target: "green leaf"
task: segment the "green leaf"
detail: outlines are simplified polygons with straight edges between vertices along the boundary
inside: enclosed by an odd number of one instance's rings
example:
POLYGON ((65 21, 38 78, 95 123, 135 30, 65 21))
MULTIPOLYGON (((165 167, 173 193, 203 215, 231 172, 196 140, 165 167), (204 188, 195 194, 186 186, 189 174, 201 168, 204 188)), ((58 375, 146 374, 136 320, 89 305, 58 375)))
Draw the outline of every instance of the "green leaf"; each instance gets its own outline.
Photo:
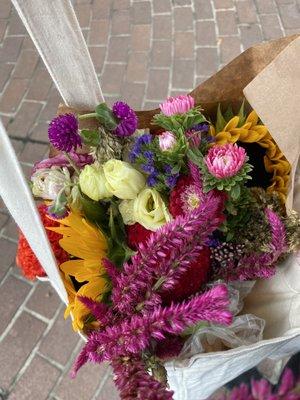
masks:
POLYGON ((199 322, 185 329, 181 334, 183 337, 192 335, 196 333, 201 329, 209 325, 208 324, 207 322, 199 322))
POLYGON ((246 117, 244 109, 245 101, 244 99, 243 101, 239 111, 238 116, 240 118, 238 126, 239 127, 243 126, 246 120, 246 117))
POLYGON ((234 113, 233 112, 231 104, 227 109, 225 113, 224 114, 224 118, 227 122, 234 117, 234 113))
POLYGON ((103 232, 107 232, 107 207, 102 203, 93 200, 89 198, 80 192, 80 201, 82 208, 82 210, 85 216, 89 221, 98 225, 105 231, 103 232))
POLYGON ((230 194, 231 196, 234 201, 238 200, 241 194, 241 189, 240 185, 237 185, 237 184, 231 189, 230 194))
POLYGON ((107 105, 106 103, 101 103, 96 107, 95 111, 97 115, 97 118, 101 123, 107 130, 112 131, 117 128, 118 122, 118 121, 114 114, 111 110, 107 105))
POLYGON ((84 130, 81 130, 80 134, 83 140, 83 143, 88 146, 93 146, 95 147, 99 145, 100 143, 100 136, 98 131, 96 130, 88 130, 82 129, 84 130))
POLYGON ((221 132, 226 125, 227 123, 222 114, 221 110, 221 106, 219 103, 217 113, 216 129, 216 133, 221 132))

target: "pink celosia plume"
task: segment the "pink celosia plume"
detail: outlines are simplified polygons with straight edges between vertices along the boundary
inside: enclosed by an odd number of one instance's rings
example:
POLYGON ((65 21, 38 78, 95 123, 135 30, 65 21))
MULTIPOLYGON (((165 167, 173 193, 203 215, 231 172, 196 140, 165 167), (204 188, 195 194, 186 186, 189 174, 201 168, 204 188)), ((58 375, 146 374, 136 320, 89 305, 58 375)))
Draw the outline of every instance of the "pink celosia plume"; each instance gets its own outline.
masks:
POLYGON ((231 144, 220 145, 216 145, 210 148, 206 157, 205 158, 205 162, 209 172, 218 179, 223 179, 231 177, 237 174, 246 162, 246 152, 244 148, 240 147, 235 144, 231 144))
POLYGON ((174 97, 170 97, 165 101, 159 105, 160 108, 162 113, 167 116, 170 116, 178 114, 183 114, 187 112, 195 106, 195 102, 193 97, 189 95, 179 95, 181 96, 174 97))

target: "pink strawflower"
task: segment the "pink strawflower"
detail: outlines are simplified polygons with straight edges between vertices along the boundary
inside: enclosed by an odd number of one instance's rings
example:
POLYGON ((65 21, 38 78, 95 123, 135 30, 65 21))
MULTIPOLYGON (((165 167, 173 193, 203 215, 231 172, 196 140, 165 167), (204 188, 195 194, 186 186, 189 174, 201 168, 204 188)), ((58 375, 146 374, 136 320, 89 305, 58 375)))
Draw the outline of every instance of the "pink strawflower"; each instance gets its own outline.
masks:
POLYGON ((159 146, 162 151, 169 151, 173 149, 176 144, 176 139, 175 135, 172 132, 166 131, 161 134, 160 134, 158 138, 159 142, 159 146))
POLYGON ((245 163, 247 158, 245 149, 236 145, 237 144, 231 144, 220 145, 216 145, 210 148, 206 157, 205 158, 205 162, 210 174, 219 179, 223 179, 231 177, 237 174, 241 169, 245 163))
POLYGON ((195 106, 195 101, 193 97, 189 95, 179 95, 181 96, 174 97, 170 97, 165 101, 159 105, 160 108, 162 113, 167 116, 171 116, 177 114, 183 114, 187 112, 195 106))

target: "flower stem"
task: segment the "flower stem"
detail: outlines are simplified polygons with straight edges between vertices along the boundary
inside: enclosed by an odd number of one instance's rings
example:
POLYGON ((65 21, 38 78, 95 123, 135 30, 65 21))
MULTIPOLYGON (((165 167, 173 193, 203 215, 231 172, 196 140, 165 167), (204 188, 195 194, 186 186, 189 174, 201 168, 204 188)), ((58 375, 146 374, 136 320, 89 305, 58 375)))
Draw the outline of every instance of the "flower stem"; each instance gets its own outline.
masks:
POLYGON ((80 171, 72 159, 67 152, 63 152, 65 156, 69 162, 72 167, 79 176, 80 172, 80 171))
POLYGON ((81 120, 93 118, 96 118, 97 117, 97 113, 89 113, 87 114, 83 114, 78 116, 78 119, 81 120))

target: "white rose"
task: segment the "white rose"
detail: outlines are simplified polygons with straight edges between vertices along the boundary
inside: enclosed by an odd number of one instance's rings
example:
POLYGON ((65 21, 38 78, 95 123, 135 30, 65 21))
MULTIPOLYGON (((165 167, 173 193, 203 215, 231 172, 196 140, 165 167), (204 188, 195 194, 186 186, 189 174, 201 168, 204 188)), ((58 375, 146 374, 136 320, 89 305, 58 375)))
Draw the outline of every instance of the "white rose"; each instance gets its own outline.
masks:
POLYGON ((94 165, 86 165, 79 175, 79 183, 81 191, 87 196, 93 200, 98 201, 107 198, 112 197, 112 193, 107 189, 107 183, 102 166, 93 164, 94 165))
POLYGON ((120 160, 111 159, 103 165, 104 174, 107 182, 107 188, 112 194, 121 199, 134 199, 138 194, 145 186, 146 181, 144 176, 138 171, 128 163, 120 160))

